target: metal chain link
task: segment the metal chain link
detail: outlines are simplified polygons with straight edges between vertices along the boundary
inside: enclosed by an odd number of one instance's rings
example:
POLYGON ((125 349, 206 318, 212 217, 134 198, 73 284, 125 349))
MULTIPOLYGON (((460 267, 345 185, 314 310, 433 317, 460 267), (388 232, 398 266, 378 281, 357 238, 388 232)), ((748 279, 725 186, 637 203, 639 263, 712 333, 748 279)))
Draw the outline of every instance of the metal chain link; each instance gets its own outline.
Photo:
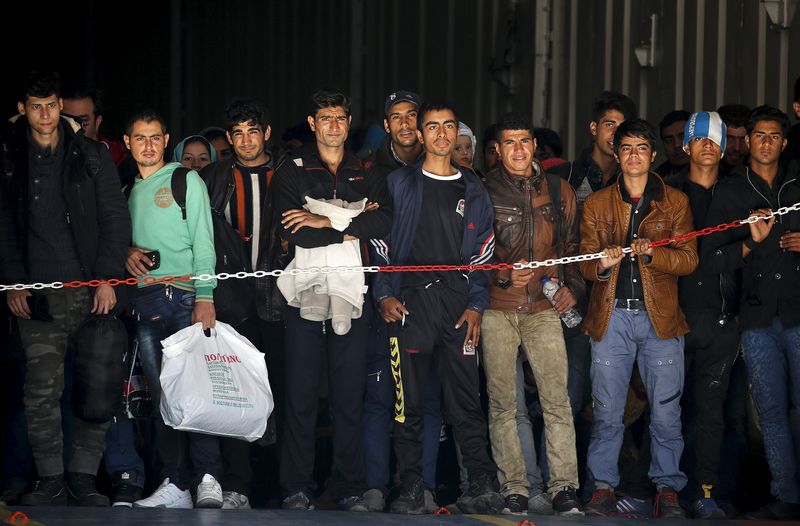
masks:
MULTIPOLYGON (((524 263, 510 263, 455 265, 411 265, 316 267, 301 269, 245 272, 175 276, 169 276, 158 278, 147 276, 138 278, 61 282, 4 285, 0 285, 0 292, 12 290, 33 290, 71 288, 87 286, 95 287, 101 285, 135 285, 139 283, 151 284, 181 282, 255 278, 277 277, 287 275, 345 273, 413 272, 456 271, 519 270, 553 266, 600 259, 606 257, 605 251, 524 263)), ((695 238, 783 215, 795 211, 800 211, 800 202, 788 206, 784 206, 763 216, 752 215, 747 218, 662 239, 651 243, 653 247, 663 246, 684 240, 695 238)), ((631 247, 623 247, 622 253, 631 253, 631 247)))

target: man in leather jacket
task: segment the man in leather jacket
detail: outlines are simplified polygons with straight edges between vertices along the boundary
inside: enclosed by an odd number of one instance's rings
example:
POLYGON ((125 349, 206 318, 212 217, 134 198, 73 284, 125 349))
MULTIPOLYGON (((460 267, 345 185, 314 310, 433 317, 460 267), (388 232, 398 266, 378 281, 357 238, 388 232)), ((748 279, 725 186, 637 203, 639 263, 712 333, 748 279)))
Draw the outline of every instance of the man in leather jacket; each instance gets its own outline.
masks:
POLYGON ((686 485, 686 476, 678 469, 683 446, 680 400, 684 381, 683 336, 690 329, 678 304, 678 276, 690 274, 698 263, 695 239, 686 239, 654 248, 650 242, 687 233, 693 229, 690 207, 685 195, 667 186, 650 168, 655 156, 655 132, 650 124, 641 119, 625 120, 616 131, 613 142, 615 155, 622 171, 617 183, 591 194, 585 203, 581 225, 581 254, 604 252, 603 259, 583 261, 578 264, 585 278, 594 282, 584 327, 591 339, 592 353, 591 376, 594 416, 587 468, 597 488, 584 511, 596 515, 616 514, 615 488, 619 483, 618 458, 622 442, 625 396, 635 361, 642 376, 651 408, 652 459, 649 474, 657 489, 654 516, 665 518, 685 517, 676 494, 686 485), (630 254, 624 253, 622 246, 631 246, 630 254))

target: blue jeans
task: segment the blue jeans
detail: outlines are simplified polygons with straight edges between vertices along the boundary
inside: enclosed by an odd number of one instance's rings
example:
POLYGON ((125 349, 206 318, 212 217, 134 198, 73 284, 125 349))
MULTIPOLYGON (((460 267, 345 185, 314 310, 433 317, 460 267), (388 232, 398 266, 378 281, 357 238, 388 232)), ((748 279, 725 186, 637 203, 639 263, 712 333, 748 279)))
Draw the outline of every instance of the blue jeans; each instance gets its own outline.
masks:
POLYGON ((606 334, 601 341, 591 341, 592 350, 591 377, 594 412, 587 464, 592 479, 616 487, 619 483, 618 459, 623 439, 623 416, 633 365, 636 360, 646 390, 651 410, 650 432, 652 437, 651 460, 648 476, 657 485, 666 485, 679 492, 686 485, 687 477, 678 467, 684 444, 682 435, 680 399, 683 391, 684 375, 683 336, 663 340, 657 336, 646 311, 631 311, 614 307, 606 334))
POLYGON ((800 402, 800 326, 784 329, 776 316, 769 328, 744 330, 742 334, 741 341, 751 387, 752 398, 758 414, 767 458, 772 476, 771 494, 781 502, 800 503, 800 491, 798 487, 797 462, 789 417, 790 400, 796 408, 800 402))
POLYGON ((138 289, 134 304, 134 312, 137 322, 137 335, 141 360, 150 391, 154 409, 156 425, 156 446, 163 466, 161 478, 167 478, 181 489, 186 489, 192 484, 198 484, 206 473, 218 478, 220 455, 218 437, 177 431, 163 424, 159 409, 161 394, 160 376, 162 356, 161 340, 192 324, 192 316, 195 300, 195 294, 171 286, 153 285, 138 289))

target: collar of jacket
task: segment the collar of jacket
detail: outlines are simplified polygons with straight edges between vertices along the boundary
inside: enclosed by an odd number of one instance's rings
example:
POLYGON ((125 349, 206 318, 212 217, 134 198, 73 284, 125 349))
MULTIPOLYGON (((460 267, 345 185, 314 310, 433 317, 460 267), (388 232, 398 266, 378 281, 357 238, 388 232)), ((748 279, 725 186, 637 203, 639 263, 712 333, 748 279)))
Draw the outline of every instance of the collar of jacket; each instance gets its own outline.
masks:
MULTIPOLYGON (((304 169, 323 169, 330 172, 328 166, 322 160, 316 143, 303 145, 296 156, 302 158, 304 169)), ((344 156, 338 170, 348 169, 346 170, 358 170, 363 166, 361 160, 352 152, 345 148, 344 156)))
MULTIPOLYGON (((745 180, 749 179, 751 183, 759 187, 760 190, 768 192, 777 191, 790 177, 792 171, 789 167, 797 168, 800 164, 790 163, 788 166, 784 163, 780 163, 778 173, 771 188, 765 180, 753 169, 747 164, 743 164, 736 167, 732 170, 731 175, 736 175, 740 176, 745 180)), ((793 175, 796 176, 795 172, 793 175)))
MULTIPOLYGON (((666 206, 665 198, 666 194, 665 184, 662 178, 651 170, 648 175, 648 180, 642 197, 647 200, 654 206, 664 209, 666 206)), ((626 203, 625 198, 628 194, 627 189, 624 188, 624 177, 619 177, 615 184, 616 188, 614 194, 621 202, 626 203)))
POLYGON ((492 171, 495 171, 508 183, 522 191, 528 190, 528 183, 540 193, 541 191, 541 184, 544 178, 544 171, 539 162, 534 159, 532 162, 533 174, 529 177, 518 176, 509 174, 502 163, 498 163, 498 168, 492 171))

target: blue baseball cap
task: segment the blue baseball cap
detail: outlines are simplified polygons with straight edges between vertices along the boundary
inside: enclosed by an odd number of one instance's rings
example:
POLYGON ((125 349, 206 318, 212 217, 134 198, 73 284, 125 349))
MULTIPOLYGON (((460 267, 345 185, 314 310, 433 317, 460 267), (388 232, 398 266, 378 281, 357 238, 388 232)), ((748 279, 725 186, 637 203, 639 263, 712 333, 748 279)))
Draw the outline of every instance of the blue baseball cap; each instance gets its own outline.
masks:
POLYGON ((393 105, 402 102, 409 102, 415 105, 418 110, 422 103, 422 99, 418 94, 408 91, 400 90, 392 93, 388 96, 385 102, 384 115, 388 115, 389 111, 393 105))
POLYGON ((720 147, 723 156, 725 152, 726 138, 726 126, 720 116, 717 112, 706 112, 702 111, 693 113, 687 121, 684 128, 684 136, 683 147, 686 148, 691 140, 698 138, 708 138, 720 147))

